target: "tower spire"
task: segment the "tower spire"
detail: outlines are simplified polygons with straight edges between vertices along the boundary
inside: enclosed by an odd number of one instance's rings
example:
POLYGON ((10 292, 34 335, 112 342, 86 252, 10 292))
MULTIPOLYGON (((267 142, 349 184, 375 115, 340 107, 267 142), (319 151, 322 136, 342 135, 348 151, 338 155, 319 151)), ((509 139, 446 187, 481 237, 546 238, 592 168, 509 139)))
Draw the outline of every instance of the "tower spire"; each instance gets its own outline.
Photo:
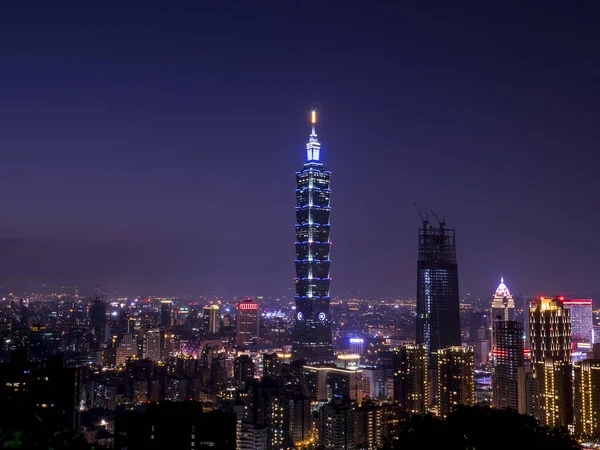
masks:
POLYGON ((310 120, 312 127, 311 133, 307 145, 307 163, 315 162, 319 163, 320 155, 320 146, 315 129, 317 118, 317 114, 314 109, 311 113, 310 120))

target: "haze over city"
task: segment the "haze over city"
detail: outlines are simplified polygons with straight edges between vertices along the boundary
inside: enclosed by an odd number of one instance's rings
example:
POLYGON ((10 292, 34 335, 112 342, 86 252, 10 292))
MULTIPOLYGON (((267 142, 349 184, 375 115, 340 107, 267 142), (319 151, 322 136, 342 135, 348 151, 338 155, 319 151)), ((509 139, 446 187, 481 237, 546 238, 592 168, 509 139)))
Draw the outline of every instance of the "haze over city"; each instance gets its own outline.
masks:
POLYGON ((323 162, 332 172, 332 296, 415 297, 418 217, 413 201, 425 212, 431 208, 456 229, 461 296, 490 296, 502 275, 515 295, 562 294, 589 298, 599 294, 596 227, 600 220, 597 204, 599 69, 596 48, 600 38, 591 3, 538 5, 501 2, 468 5, 444 2, 412 5, 394 2, 343 8, 336 2, 170 2, 167 9, 160 5, 95 7, 78 2, 5 3, 0 16, 3 68, 0 74, 1 184, 4 194, 0 209, 0 283, 6 291, 41 291, 43 285, 83 285, 89 294, 99 279, 108 290, 128 295, 293 295, 295 172, 303 162, 310 110, 317 109, 323 162))

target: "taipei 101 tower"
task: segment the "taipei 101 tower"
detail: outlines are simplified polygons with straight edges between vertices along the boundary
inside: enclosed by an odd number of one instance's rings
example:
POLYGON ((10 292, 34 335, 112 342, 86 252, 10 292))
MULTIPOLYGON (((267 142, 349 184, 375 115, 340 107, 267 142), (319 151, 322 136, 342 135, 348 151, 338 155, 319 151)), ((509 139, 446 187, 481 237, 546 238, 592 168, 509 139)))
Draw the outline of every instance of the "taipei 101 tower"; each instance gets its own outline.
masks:
POLYGON ((316 112, 312 110, 311 117, 312 130, 307 145, 307 159, 302 171, 296 173, 297 188, 296 193, 296 258, 295 263, 296 269, 295 324, 293 332, 293 342, 292 351, 294 360, 304 360, 312 364, 334 362, 331 325, 329 310, 330 300, 330 253, 331 249, 330 232, 330 182, 331 172, 325 170, 320 160, 320 146, 315 129, 316 121, 316 112))

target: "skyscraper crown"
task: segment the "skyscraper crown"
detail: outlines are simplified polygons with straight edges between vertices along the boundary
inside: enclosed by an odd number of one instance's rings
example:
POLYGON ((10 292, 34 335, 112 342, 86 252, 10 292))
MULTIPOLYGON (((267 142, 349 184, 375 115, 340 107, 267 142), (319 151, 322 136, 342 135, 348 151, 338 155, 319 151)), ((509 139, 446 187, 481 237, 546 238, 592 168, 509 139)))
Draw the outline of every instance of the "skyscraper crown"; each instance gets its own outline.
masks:
POLYGON ((307 162, 319 162, 320 156, 320 146, 315 129, 316 121, 316 111, 313 110, 311 113, 311 118, 312 130, 310 135, 309 140, 306 146, 307 150, 307 162))

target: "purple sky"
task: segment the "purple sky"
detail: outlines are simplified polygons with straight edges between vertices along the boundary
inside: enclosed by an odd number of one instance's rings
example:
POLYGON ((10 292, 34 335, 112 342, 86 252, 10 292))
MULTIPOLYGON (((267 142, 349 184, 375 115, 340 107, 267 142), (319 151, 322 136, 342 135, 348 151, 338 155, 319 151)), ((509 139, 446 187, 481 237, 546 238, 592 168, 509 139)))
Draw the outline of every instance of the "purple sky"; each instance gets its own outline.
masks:
POLYGON ((319 109, 323 159, 332 176, 332 293, 415 296, 417 217, 411 202, 446 216, 448 225, 457 229, 461 295, 492 295, 502 275, 513 293, 588 296, 600 293, 599 232, 600 100, 599 15, 592 2, 535 2, 411 2, 338 2, 266 1, 112 2, 50 2, 4 2, 0 7, 0 191, 0 284, 13 291, 42 284, 83 284, 90 291, 99 279, 107 289, 132 294, 159 294, 282 295, 294 287, 294 172, 302 167, 309 109, 319 109))

